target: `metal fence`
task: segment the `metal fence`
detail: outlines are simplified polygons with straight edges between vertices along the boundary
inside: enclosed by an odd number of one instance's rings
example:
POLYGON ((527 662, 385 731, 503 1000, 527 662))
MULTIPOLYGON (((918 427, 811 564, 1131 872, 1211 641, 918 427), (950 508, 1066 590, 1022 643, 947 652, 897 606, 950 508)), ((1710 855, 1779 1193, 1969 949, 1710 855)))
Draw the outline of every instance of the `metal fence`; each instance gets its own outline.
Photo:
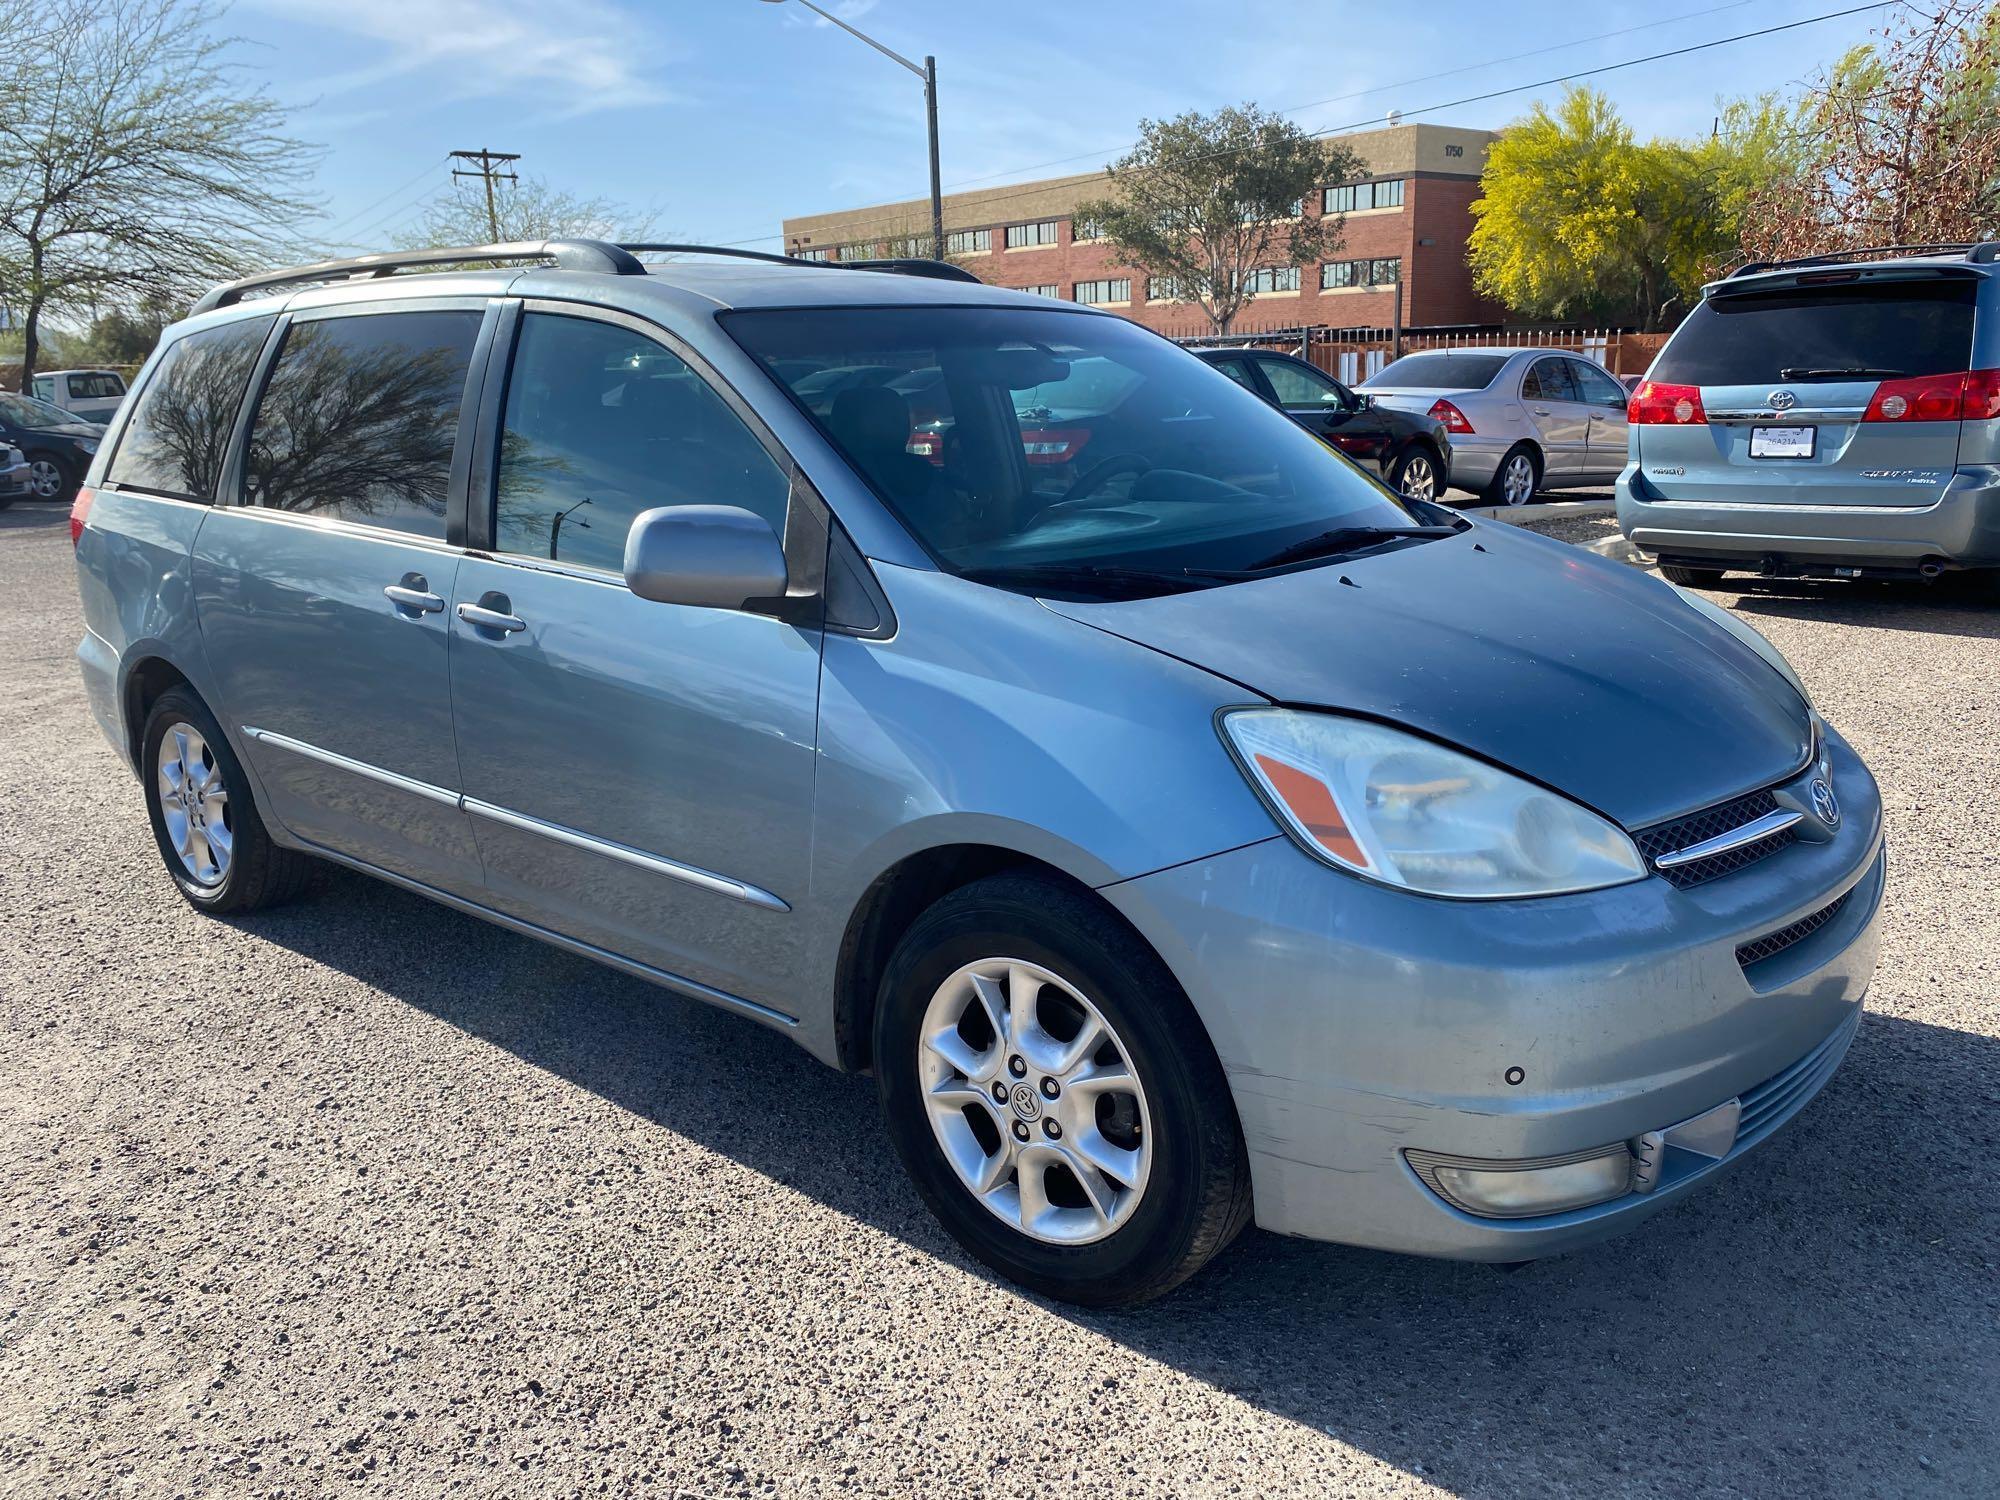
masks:
POLYGON ((1584 353, 1619 376, 1643 374, 1667 337, 1666 333, 1640 333, 1627 330, 1561 327, 1340 328, 1309 326, 1224 335, 1198 332, 1175 336, 1186 347, 1251 347, 1276 349, 1302 357, 1346 383, 1363 381, 1400 355, 1430 349, 1543 347, 1584 353))

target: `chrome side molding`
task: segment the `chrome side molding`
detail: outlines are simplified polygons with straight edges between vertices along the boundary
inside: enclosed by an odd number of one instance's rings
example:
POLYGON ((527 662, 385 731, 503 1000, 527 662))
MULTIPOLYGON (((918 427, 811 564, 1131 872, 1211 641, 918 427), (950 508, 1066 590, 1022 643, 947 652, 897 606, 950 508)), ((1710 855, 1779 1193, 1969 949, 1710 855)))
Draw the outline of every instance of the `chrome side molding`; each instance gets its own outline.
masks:
POLYGON ((439 803, 454 806, 469 815, 528 832, 663 876, 773 911, 788 912, 792 909, 783 899, 759 886, 475 799, 268 730, 243 725, 240 732, 248 738, 439 803))

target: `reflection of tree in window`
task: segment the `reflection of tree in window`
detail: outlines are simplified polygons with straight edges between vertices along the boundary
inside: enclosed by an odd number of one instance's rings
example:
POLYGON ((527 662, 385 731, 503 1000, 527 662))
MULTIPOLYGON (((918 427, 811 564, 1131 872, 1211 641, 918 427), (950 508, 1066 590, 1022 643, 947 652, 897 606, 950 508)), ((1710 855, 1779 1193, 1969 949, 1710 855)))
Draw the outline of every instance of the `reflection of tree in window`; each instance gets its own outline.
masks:
POLYGON ((253 422, 245 495, 253 503, 286 510, 330 515, 423 534, 441 535, 452 451, 478 316, 467 311, 317 319, 292 327, 253 422))
POLYGON ((212 499, 221 471, 225 448, 254 363, 270 327, 270 318, 259 318, 188 336, 173 345, 150 381, 117 452, 110 476, 116 482, 184 497, 212 499))

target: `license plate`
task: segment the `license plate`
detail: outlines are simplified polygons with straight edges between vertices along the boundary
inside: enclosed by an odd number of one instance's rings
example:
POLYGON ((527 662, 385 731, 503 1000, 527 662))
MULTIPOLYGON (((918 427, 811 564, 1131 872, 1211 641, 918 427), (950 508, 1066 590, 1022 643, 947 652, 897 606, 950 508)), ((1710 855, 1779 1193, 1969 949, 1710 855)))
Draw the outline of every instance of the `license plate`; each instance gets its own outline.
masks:
POLYGON ((1754 458, 1807 459, 1815 456, 1816 428, 1811 426, 1785 427, 1753 427, 1750 437, 1750 455, 1754 458))

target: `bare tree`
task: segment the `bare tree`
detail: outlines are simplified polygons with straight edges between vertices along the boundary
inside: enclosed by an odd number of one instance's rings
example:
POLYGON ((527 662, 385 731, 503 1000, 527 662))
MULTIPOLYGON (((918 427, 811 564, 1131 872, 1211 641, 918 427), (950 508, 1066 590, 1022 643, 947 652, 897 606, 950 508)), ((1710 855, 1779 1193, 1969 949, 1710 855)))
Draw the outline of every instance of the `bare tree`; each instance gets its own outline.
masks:
POLYGON ((29 7, 0 2, 0 48, 8 78, 0 98, 0 298, 17 312, 23 328, 23 389, 34 373, 45 315, 90 312, 153 298, 185 298, 198 288, 282 257, 294 245, 290 227, 313 207, 301 192, 314 163, 313 151, 283 134, 285 111, 221 57, 229 44, 215 29, 224 12, 203 0, 48 0, 29 7))
POLYGON ((1975 240, 2000 235, 2000 10, 1988 0, 1938 0, 1933 7, 1910 6, 1877 44, 1856 48, 1834 65, 1802 99, 1798 117, 1808 148, 1803 169, 1755 195, 1744 222, 1744 249, 1754 258, 1776 258, 1872 245, 1975 240))
POLYGON ((501 242, 578 238, 643 241, 654 237, 654 213, 635 210, 607 198, 578 196, 531 176, 497 190, 490 221, 485 194, 458 186, 427 210, 403 239, 408 246, 443 247, 488 243, 496 221, 501 242))
POLYGON ((1205 115, 1193 111, 1166 121, 1141 121, 1141 144, 1107 169, 1113 196, 1077 206, 1073 222, 1092 224, 1125 264, 1164 279, 1179 300, 1199 305, 1218 332, 1225 332, 1255 292, 1257 271, 1300 267, 1338 249, 1343 237, 1343 216, 1320 216, 1313 201, 1321 188, 1361 175, 1361 163, 1350 149, 1312 136, 1285 118, 1248 104, 1205 115))

